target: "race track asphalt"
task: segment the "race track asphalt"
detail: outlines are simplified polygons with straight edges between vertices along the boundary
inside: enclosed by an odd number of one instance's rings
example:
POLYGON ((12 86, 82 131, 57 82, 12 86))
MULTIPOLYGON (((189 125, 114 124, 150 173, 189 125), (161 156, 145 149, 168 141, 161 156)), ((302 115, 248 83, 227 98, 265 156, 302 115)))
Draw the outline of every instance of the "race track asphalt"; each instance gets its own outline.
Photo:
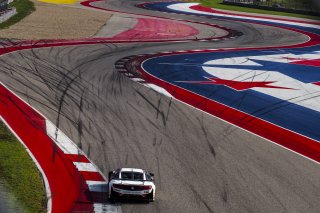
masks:
POLYGON ((81 148, 106 175, 109 170, 121 167, 135 167, 144 168, 155 173, 157 189, 156 202, 148 204, 132 202, 122 203, 122 212, 256 212, 317 212, 320 198, 320 166, 315 163, 234 126, 177 101, 171 99, 132 81, 116 71, 113 63, 126 56, 164 51, 171 51, 187 49, 272 46, 298 43, 307 39, 302 35, 284 30, 258 25, 181 15, 165 14, 153 11, 149 11, 134 7, 137 1, 109 1, 95 4, 101 7, 126 11, 199 21, 206 21, 240 31, 245 35, 234 39, 222 41, 178 43, 148 43, 108 44, 56 47, 27 50, 6 54, 0 58, 1 67, 0 77, 1 81, 51 120, 81 148))

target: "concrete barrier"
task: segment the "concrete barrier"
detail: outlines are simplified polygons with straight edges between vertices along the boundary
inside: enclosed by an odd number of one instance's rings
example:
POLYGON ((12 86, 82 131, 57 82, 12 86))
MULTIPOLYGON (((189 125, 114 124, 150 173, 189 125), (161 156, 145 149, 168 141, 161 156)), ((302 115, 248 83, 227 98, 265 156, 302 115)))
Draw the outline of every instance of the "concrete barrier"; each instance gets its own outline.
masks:
POLYGON ((2 23, 6 21, 17 13, 16 8, 11 8, 3 12, 0 12, 0 23, 2 23))

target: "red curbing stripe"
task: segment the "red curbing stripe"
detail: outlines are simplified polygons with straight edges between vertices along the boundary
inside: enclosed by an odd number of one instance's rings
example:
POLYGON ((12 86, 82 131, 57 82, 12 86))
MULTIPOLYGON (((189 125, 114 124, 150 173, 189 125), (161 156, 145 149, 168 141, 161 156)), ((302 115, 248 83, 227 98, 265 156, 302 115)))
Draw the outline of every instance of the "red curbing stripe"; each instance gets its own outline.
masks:
POLYGON ((73 162, 79 162, 86 163, 90 163, 89 159, 85 156, 81 154, 76 155, 74 154, 66 154, 67 157, 73 162))
POLYGON ((105 181, 104 177, 99 173, 97 172, 92 172, 80 171, 81 174, 84 180, 97 181, 105 181))

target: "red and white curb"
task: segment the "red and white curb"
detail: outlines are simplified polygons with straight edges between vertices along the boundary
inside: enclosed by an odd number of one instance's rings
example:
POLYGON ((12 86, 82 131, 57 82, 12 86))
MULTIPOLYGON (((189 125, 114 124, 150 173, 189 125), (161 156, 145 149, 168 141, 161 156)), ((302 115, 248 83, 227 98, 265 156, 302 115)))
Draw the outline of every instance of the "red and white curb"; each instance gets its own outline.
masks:
MULTIPOLYGON (((146 82, 139 74, 135 72, 135 68, 133 66, 130 70, 129 64, 136 59, 140 61, 144 59, 144 57, 148 56, 149 54, 147 55, 142 55, 130 56, 123 58, 119 60, 115 63, 115 69, 120 73, 131 79, 131 80, 136 82, 157 92, 166 96, 170 98, 174 98, 168 91, 161 87, 155 84, 146 82)), ((132 63, 137 63, 135 62, 134 62, 132 63)))
POLYGON ((32 107, 26 102, 20 98, 12 91, 0 83, 0 98, 2 103, 0 106, 0 117, 13 133, 26 148, 27 151, 37 166, 43 177, 45 185, 48 201, 47 206, 47 212, 92 212, 115 213, 121 213, 121 207, 117 205, 112 205, 107 202, 107 196, 108 184, 104 176, 100 171, 76 145, 75 143, 51 122, 47 119, 38 111, 32 107))
MULTIPOLYGON (((78 148, 74 142, 69 138, 49 120, 46 120, 46 128, 48 136, 53 140, 70 160, 71 160, 78 171, 82 176, 84 180, 87 185, 88 189, 93 200, 93 212, 114 213, 121 213, 121 207, 119 206, 107 204, 108 183, 106 179, 102 173, 95 164, 90 161, 88 157, 84 154, 82 150, 78 148), (100 200, 101 202, 97 202, 100 200)), ((80 207, 80 211, 84 207, 80 207)))

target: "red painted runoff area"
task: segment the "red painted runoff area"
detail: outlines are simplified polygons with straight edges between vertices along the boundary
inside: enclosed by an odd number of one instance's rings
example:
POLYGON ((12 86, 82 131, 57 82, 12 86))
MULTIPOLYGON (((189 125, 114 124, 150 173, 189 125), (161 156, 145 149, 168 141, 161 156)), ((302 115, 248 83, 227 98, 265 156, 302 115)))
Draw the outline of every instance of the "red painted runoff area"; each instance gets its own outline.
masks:
POLYGON ((113 37, 113 39, 120 39, 118 40, 125 39, 165 39, 180 38, 197 35, 199 32, 198 30, 188 25, 172 21, 155 19, 143 18, 137 18, 137 24, 133 28, 119 34, 113 37))

